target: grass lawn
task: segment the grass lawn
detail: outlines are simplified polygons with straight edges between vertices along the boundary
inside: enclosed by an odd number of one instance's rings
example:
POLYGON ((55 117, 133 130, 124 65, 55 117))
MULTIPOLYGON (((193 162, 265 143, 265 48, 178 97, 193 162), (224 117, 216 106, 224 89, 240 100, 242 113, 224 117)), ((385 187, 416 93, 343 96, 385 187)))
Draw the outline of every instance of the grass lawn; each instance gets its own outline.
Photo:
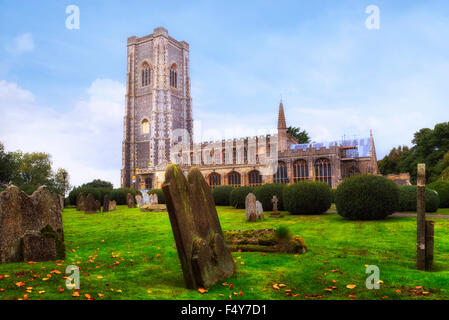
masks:
POLYGON ((416 218, 393 217, 377 222, 355 222, 343 220, 338 214, 332 213, 319 216, 298 216, 286 215, 283 219, 267 218, 264 222, 246 223, 244 211, 225 207, 217 207, 223 230, 262 228, 275 228, 280 225, 287 225, 293 234, 302 235, 310 251, 302 255, 247 253, 233 253, 237 268, 236 273, 225 282, 234 288, 220 284, 211 287, 207 293, 202 294, 197 291, 185 289, 184 282, 167 213, 144 213, 121 206, 114 212, 87 215, 72 208, 64 210, 63 216, 67 256, 65 261, 28 264, 18 263, 0 265, 0 299, 17 299, 27 295, 29 299, 86 299, 86 293, 96 299, 230 299, 269 299, 449 299, 449 221, 445 219, 435 219, 435 259, 433 272, 415 271, 416 218), (72 264, 81 266, 81 282, 80 297, 72 297, 72 291, 65 288, 65 267, 72 264), (380 290, 369 290, 364 286, 367 277, 365 265, 377 265, 380 269, 380 278, 383 282, 380 290), (278 290, 273 289, 272 284, 286 284, 278 290), (294 296, 286 296, 285 290, 290 290, 294 296), (354 289, 347 289, 348 284, 357 285, 354 289), (59 293, 58 286, 65 290, 59 293))

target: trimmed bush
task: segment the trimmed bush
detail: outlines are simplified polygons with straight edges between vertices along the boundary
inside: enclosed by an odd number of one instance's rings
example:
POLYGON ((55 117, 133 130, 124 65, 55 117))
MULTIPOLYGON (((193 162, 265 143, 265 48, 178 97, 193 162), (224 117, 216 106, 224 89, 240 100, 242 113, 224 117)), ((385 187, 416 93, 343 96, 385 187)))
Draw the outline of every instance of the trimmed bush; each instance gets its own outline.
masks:
POLYGON ((147 195, 156 194, 157 194, 158 200, 158 204, 165 204, 165 197, 162 189, 150 189, 147 193, 149 194, 147 195))
POLYGON ((271 201, 274 194, 278 199, 278 210, 284 210, 283 203, 283 191, 286 185, 282 184, 267 184, 259 186, 254 188, 254 193, 258 201, 261 201, 264 211, 273 211, 273 205, 271 201))
POLYGON ((69 199, 70 205, 76 205, 76 199, 78 195, 78 194, 82 193, 87 196, 90 193, 94 196, 95 200, 101 201, 100 202, 102 206, 103 204, 104 196, 107 194, 112 195, 113 190, 108 188, 86 187, 77 187, 72 190, 69 194, 69 199))
POLYGON ((119 189, 115 189, 111 190, 110 195, 110 200, 115 200, 118 206, 119 205, 126 205, 126 202, 127 194, 130 193, 135 197, 137 194, 141 194, 141 192, 140 191, 133 188, 117 188, 119 189))
POLYGON ((441 181, 437 181, 432 183, 427 186, 429 189, 434 190, 438 193, 440 201, 440 208, 449 208, 449 181, 443 180, 441 181))
MULTIPOLYGON (((399 186, 400 191, 399 200, 399 207, 398 211, 404 212, 409 211, 413 212, 417 211, 417 186, 399 186)), ((439 206, 440 200, 437 192, 426 187, 426 212, 436 212, 439 206)))
POLYGON ((212 192, 215 204, 215 205, 222 206, 229 206, 230 204, 230 195, 233 189, 233 187, 229 186, 218 186, 213 189, 212 192))
POLYGON ((331 202, 334 203, 335 203, 335 201, 336 189, 332 189, 331 187, 331 194, 332 198, 331 202))
POLYGON ((234 207, 234 208, 243 209, 245 208, 245 200, 246 196, 250 193, 252 193, 254 188, 249 186, 244 186, 240 187, 234 187, 230 194, 230 205, 234 207))
POLYGON ((284 209, 293 214, 321 214, 327 211, 331 206, 332 195, 329 186, 325 182, 309 181, 304 181, 286 186, 283 192, 284 209))
POLYGON ((375 220, 384 219, 389 215, 393 213, 398 209, 399 201, 399 188, 393 181, 385 177, 372 175, 358 175, 346 179, 338 186, 336 194, 336 205, 338 213, 345 218, 352 220, 375 220))

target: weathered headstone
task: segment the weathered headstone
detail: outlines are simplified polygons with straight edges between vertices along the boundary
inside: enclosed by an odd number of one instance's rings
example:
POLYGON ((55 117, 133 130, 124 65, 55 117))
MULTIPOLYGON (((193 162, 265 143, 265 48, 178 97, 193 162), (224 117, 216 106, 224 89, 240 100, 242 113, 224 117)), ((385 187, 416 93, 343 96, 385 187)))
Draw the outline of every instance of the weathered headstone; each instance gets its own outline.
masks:
POLYGON ((90 192, 85 199, 84 202, 84 212, 87 213, 96 213, 98 209, 98 205, 97 202, 94 197, 90 192))
POLYGON ((278 201, 279 201, 276 195, 273 195, 271 202, 272 202, 273 206, 273 210, 270 216, 275 218, 279 218, 283 216, 278 212, 278 201))
POLYGON ((150 197, 150 204, 153 205, 157 205, 158 203, 158 198, 157 194, 151 194, 150 197))
POLYGON ((142 197, 143 205, 151 205, 150 198, 149 194, 145 192, 145 193, 142 194, 142 197))
POLYGON ((62 195, 58 195, 60 203, 61 209, 64 209, 64 197, 62 195))
POLYGON ((79 211, 84 211, 84 209, 85 195, 83 193, 79 193, 77 196, 76 203, 76 210, 79 211))
POLYGON ((133 195, 130 192, 129 194, 128 192, 126 201, 128 208, 134 208, 136 207, 133 195))
POLYGON ((0 194, 0 263, 5 263, 27 261, 45 261, 65 258, 64 236, 61 211, 62 210, 58 195, 50 190, 45 186, 40 186, 30 197, 25 193, 15 186, 10 186, 0 194))
POLYGON ((253 222, 257 220, 256 207, 256 196, 252 193, 250 193, 246 196, 245 201, 245 205, 246 221, 253 222))
POLYGON ((137 206, 140 207, 143 205, 143 200, 141 195, 136 195, 135 197, 137 206))
POLYGON ((193 167, 189 171, 187 178, 179 167, 175 165, 169 165, 166 170, 163 188, 170 220, 187 288, 195 288, 208 287, 232 275, 235 268, 232 255, 224 240, 222 231, 210 188, 197 168, 193 167))
POLYGON ((264 220, 264 213, 262 203, 260 201, 256 201, 256 216, 257 220, 264 220))
POLYGON ((109 210, 109 202, 110 204, 109 196, 107 193, 104 197, 103 206, 103 212, 108 212, 109 210))
POLYGON ((112 211, 116 210, 116 202, 117 201, 113 200, 109 202, 109 211, 112 211))

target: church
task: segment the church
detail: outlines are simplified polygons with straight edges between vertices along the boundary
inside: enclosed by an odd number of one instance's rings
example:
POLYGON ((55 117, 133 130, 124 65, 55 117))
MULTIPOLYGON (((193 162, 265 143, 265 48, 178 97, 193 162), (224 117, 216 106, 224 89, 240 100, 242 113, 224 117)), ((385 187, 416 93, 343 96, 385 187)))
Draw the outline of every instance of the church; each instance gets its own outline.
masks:
POLYGON ((193 143, 193 125, 189 70, 189 44, 184 41, 178 41, 169 36, 166 29, 159 27, 154 30, 153 34, 139 38, 135 36, 128 38, 127 51, 126 111, 124 118, 124 138, 122 144, 122 158, 121 181, 122 187, 132 187, 142 190, 160 188, 164 180, 164 174, 167 164, 176 162, 185 173, 192 166, 198 167, 212 188, 223 185, 234 186, 255 186, 267 183, 280 183, 287 184, 307 180, 323 181, 334 189, 346 177, 362 173, 379 174, 373 135, 362 139, 351 139, 321 143, 301 144, 292 136, 287 133, 287 129, 284 106, 281 100, 278 109, 277 134, 197 143, 193 143))

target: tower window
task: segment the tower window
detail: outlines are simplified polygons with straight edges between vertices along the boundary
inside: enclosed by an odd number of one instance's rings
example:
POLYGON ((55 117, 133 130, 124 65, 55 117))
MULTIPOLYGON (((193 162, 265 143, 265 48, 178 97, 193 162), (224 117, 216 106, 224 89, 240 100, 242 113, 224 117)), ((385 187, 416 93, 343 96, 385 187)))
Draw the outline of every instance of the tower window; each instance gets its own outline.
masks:
POLYGON ((170 69, 170 86, 174 88, 177 88, 177 68, 176 64, 173 64, 170 69))
POLYGON ((147 86, 151 83, 151 70, 149 65, 145 62, 142 66, 141 75, 141 79, 142 87, 147 86))
POLYGON ((147 119, 143 119, 141 123, 141 133, 144 134, 148 134, 150 130, 148 129, 150 129, 149 122, 147 119))

